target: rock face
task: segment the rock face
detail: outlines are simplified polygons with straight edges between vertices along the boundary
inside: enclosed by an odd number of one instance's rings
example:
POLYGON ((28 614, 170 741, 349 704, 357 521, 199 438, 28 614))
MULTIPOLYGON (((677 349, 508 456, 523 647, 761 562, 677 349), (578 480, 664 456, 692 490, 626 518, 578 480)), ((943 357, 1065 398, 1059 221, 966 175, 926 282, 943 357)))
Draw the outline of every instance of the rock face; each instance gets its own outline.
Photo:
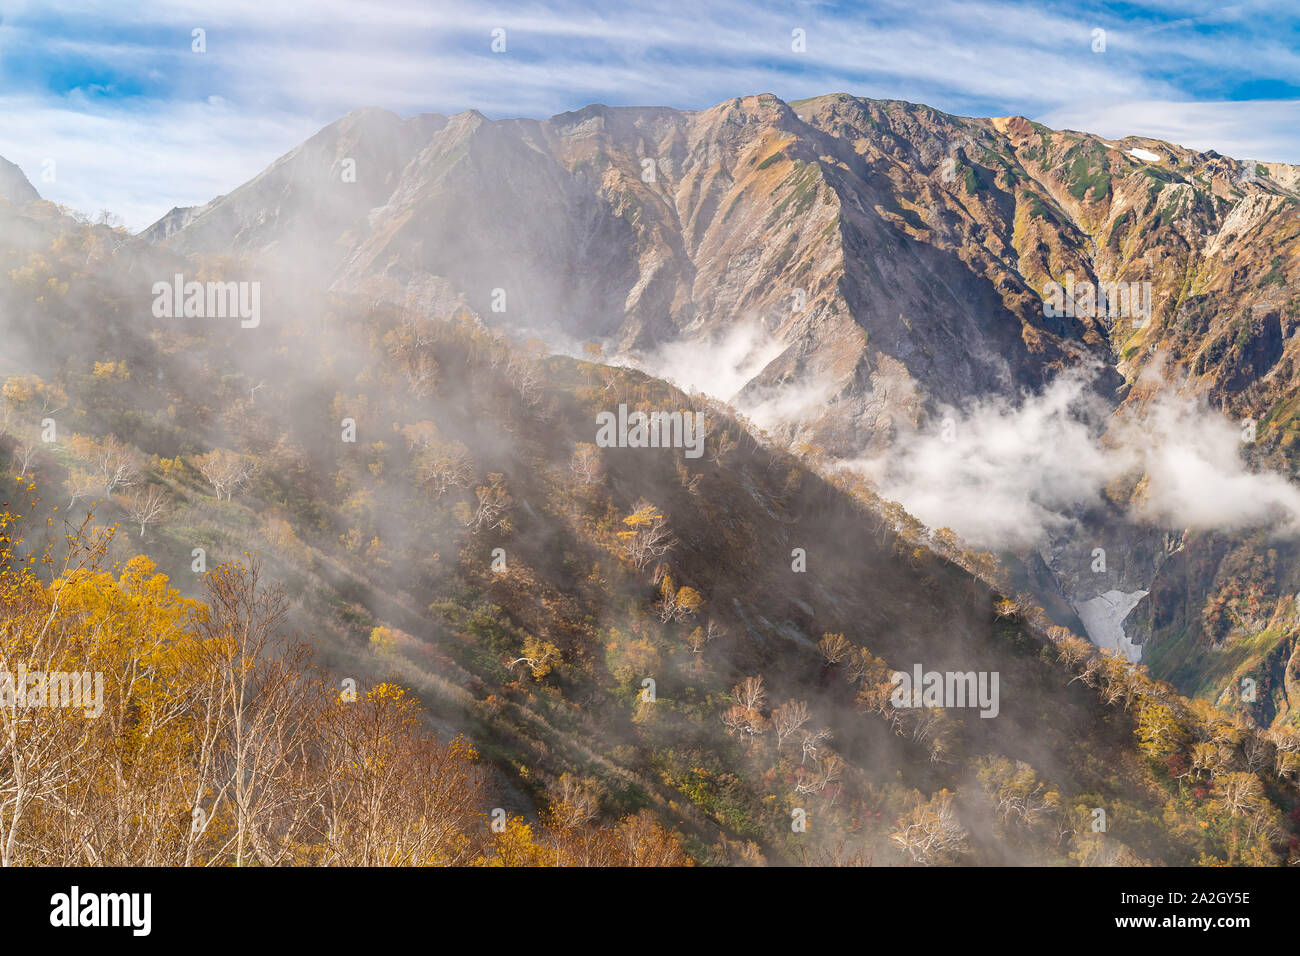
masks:
POLYGON ((1082 133, 1053 131, 1022 118, 966 119, 912 104, 834 94, 788 104, 770 95, 737 98, 702 111, 592 106, 545 120, 489 120, 476 112, 403 118, 378 109, 359 110, 326 128, 245 185, 197 210, 174 210, 143 236, 179 252, 268 255, 335 288, 395 297, 421 308, 468 307, 491 322, 540 335, 559 348, 597 340, 611 353, 650 353, 674 341, 708 342, 743 324, 759 338, 739 401, 753 407, 778 386, 800 390, 806 401, 777 404, 771 425, 806 425, 808 438, 844 456, 887 439, 893 422, 916 422, 927 404, 1035 389, 1064 366, 1091 359, 1119 369, 1099 386, 1107 394, 1157 360, 1167 364, 1166 380, 1184 380, 1222 402, 1293 376, 1288 266, 1297 252, 1296 169, 1278 164, 1247 168, 1228 158, 1134 137, 1113 143, 1082 133), (1146 323, 1080 302, 1063 316, 1045 316, 1043 289, 1050 283, 1151 282, 1152 315, 1146 323))
POLYGON ((1141 646, 1133 643, 1125 634, 1124 625, 1125 620, 1141 599, 1147 595, 1146 591, 1123 592, 1118 590, 1111 590, 1081 603, 1077 609, 1079 615, 1089 635, 1098 646, 1115 650, 1134 662, 1141 661, 1141 646))
MULTIPOLYGON (((249 182, 198 210, 175 210, 143 235, 173 252, 252 256, 292 270, 325 287, 390 299, 435 315, 466 309, 488 322, 574 350, 594 340, 610 355, 652 358, 666 349, 739 336, 738 375, 718 375, 734 404, 775 433, 844 458, 885 449, 901 434, 930 427, 937 409, 1037 390, 1063 369, 1088 364, 1103 368, 1093 386, 1109 409, 1140 408, 1166 390, 1200 395, 1229 414, 1267 423, 1253 456, 1289 472, 1300 466, 1300 401, 1296 401, 1300 318, 1300 168, 1277 164, 1250 164, 1141 137, 1112 142, 1074 131, 1055 131, 1021 117, 961 118, 909 103, 832 94, 788 104, 769 94, 737 98, 700 111, 592 106, 545 120, 489 120, 477 112, 402 118, 378 109, 359 110, 326 128, 249 182)), ((1151 593, 1128 615, 1129 641, 1214 640, 1199 628, 1228 546, 1171 560, 1160 530, 1113 527, 1114 516, 1102 519, 1111 547, 1133 555, 1121 573, 1089 578, 1085 548, 1078 562, 1042 557, 1078 615, 1108 593, 1151 593), (1160 584, 1162 564, 1187 587, 1160 584)), ((1293 572, 1279 571, 1276 587, 1300 588, 1293 572)))
POLYGON ((40 195, 17 165, 0 157, 0 195, 15 205, 19 205, 40 200, 40 195))
POLYGON ((221 197, 204 206, 180 207, 174 207, 161 218, 141 233, 140 237, 149 243, 160 243, 186 226, 210 207, 214 203, 219 202, 221 197))
POLYGON ((745 322, 773 345, 747 386, 754 395, 779 384, 812 388, 836 409, 817 408, 826 439, 848 454, 873 436, 864 432, 873 392, 888 390, 890 407, 913 419, 927 396, 947 401, 1039 383, 1047 370, 1105 345, 1096 323, 1047 321, 1028 277, 1014 269, 1015 190, 1003 191, 990 169, 975 174, 963 151, 1007 151, 1007 138, 989 121, 956 119, 923 107, 831 96, 790 106, 770 95, 737 99, 700 112, 592 107, 546 120, 489 121, 477 113, 402 119, 378 110, 360 110, 322 131, 249 183, 196 213, 158 223, 145 236, 179 252, 270 254, 339 288, 405 297, 411 288, 450 291, 492 322, 534 331, 560 345, 598 339, 612 352, 647 352, 684 339, 705 341, 745 322))

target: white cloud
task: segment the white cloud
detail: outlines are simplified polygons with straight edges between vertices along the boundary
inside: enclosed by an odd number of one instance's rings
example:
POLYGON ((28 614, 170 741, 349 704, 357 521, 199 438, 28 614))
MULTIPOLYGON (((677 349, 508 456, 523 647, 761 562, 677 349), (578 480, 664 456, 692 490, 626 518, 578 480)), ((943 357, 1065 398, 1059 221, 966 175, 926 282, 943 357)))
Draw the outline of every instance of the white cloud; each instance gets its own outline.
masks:
POLYGON ((1176 102, 1164 100, 1129 101, 1097 103, 1058 108, 1041 116, 1039 120, 1050 127, 1082 130, 1113 139, 1134 135, 1163 140, 1197 150, 1214 150, 1235 158, 1261 161, 1300 163, 1300 100, 1284 100, 1233 102, 1176 102))
POLYGON ((19 165, 43 197, 92 215, 107 208, 133 229, 144 228, 175 205, 200 205, 256 175, 278 156, 315 131, 319 124, 295 116, 242 114, 223 103, 176 104, 163 113, 115 108, 93 112, 72 102, 61 106, 24 97, 0 97, 0 110, 7 120, 0 128, 0 155, 19 165), (52 160, 53 182, 42 179, 42 173, 49 168, 52 160))
POLYGON ((1057 378, 1041 393, 1014 404, 1000 399, 979 403, 966 410, 949 409, 925 432, 906 435, 880 456, 847 464, 865 473, 885 497, 898 501, 931 528, 948 527, 979 547, 1026 548, 1040 544, 1045 537, 1070 532, 1081 510, 1100 503, 1103 490, 1116 479, 1146 477, 1131 505, 1132 517, 1161 527, 1233 530, 1271 525, 1278 534, 1300 534, 1300 489, 1282 475, 1247 471, 1241 452, 1241 426, 1187 397, 1161 393, 1142 413, 1129 409, 1112 419, 1100 398, 1091 390, 1088 372, 1069 372, 1057 378), (945 440, 944 416, 950 421, 945 440))
POLYGON ((921 11, 913 0, 881 0, 861 7, 724 0, 687 6, 662 0, 620 5, 584 0, 467 5, 406 0, 321 0, 308 10, 257 0, 230 0, 217 8, 201 0, 112 4, 52 0, 8 5, 0 34, 0 72, 14 51, 87 75, 85 93, 59 93, 27 74, 7 84, 10 128, 0 135, 0 152, 32 172, 31 161, 58 155, 74 178, 42 188, 53 198, 91 211, 108 206, 138 227, 173 205, 202 202, 233 188, 316 129, 359 106, 380 106, 405 115, 478 109, 490 116, 545 116, 595 103, 706 108, 733 96, 769 92, 789 100, 834 91, 917 101, 964 115, 1024 114, 1047 123, 1119 136, 1137 133, 1248 158, 1300 162, 1298 103, 1196 103, 1188 91, 1229 69, 1237 83, 1300 75, 1300 54, 1268 19, 1286 15, 1286 6, 1235 8, 1213 3, 1155 0, 1128 8, 1125 18, 1062 1, 1028 6, 1011 0, 936 0, 921 11), (190 28, 206 28, 209 52, 197 57, 189 51, 190 28), (490 31, 498 25, 507 29, 507 54, 489 52, 490 31), (790 51, 790 31, 797 26, 807 32, 807 53, 790 51), (1107 53, 1091 53, 1091 30, 1107 28, 1107 53))
POLYGON ((758 320, 749 319, 735 322, 719 336, 710 340, 679 340, 668 343, 646 356, 628 359, 628 363, 688 391, 697 391, 724 402, 733 402, 740 390, 785 348, 781 342, 766 332, 758 320))

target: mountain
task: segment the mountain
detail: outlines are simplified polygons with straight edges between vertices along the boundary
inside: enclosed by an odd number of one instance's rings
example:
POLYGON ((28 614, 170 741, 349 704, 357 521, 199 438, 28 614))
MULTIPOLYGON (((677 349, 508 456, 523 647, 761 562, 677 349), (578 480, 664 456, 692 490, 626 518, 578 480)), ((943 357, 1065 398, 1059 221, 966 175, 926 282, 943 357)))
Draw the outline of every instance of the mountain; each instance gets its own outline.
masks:
POLYGON ((773 96, 743 98, 698 113, 594 107, 542 121, 490 121, 476 113, 403 120, 371 109, 353 114, 317 135, 162 241, 180 253, 228 250, 315 268, 337 290, 381 293, 388 284, 403 301, 462 302, 488 319, 570 343, 599 340, 611 351, 651 351, 667 343, 725 333, 739 321, 752 321, 778 346, 748 387, 813 384, 839 398, 831 419, 850 423, 878 380, 902 397, 917 387, 950 400, 1035 379, 1072 349, 1087 349, 1085 328, 1046 328, 1031 289, 985 250, 967 267, 957 253, 980 228, 957 193, 938 188, 921 157, 939 160, 947 143, 975 126, 906 104, 864 104, 846 97, 803 104, 804 118, 773 96), (910 234, 905 209, 936 198, 940 243, 910 234), (872 142, 856 138, 861 130, 882 132, 896 124, 900 133, 872 142), (356 183, 342 182, 344 158, 356 159, 356 183), (493 289, 505 291, 505 312, 494 311, 493 289), (951 278, 940 286, 930 279, 936 272, 951 278), (858 124, 850 137, 844 116, 858 124), (894 155, 906 141, 910 156, 894 155))
MULTIPOLYGON (((1158 413, 1166 400, 1191 401, 1259 429, 1244 453, 1248 469, 1295 477, 1300 461, 1295 349, 1300 167, 1240 161, 1143 137, 1110 141, 1086 133, 1052 130, 1021 117, 962 118, 913 104, 833 94, 787 104, 770 95, 737 98, 701 111, 592 106, 545 120, 489 120, 477 112, 403 119, 381 110, 359 110, 325 129, 251 181, 192 215, 145 232, 165 250, 183 255, 231 254, 293 272, 309 285, 382 299, 433 316, 465 309, 490 324, 577 355, 586 342, 665 377, 718 394, 765 429, 828 465, 867 458, 888 464, 988 402, 1015 405, 1071 372, 1088 369, 1087 395, 1102 442, 1117 442, 1115 423, 1158 413)), ((1299 554, 1234 519, 1197 524, 1204 509, 1142 518, 1152 499, 1149 463, 1097 481, 1041 531, 1009 536, 961 526, 961 508, 932 509, 1019 569, 1017 579, 1058 621, 1143 657, 1186 692, 1219 698, 1252 674, 1277 688, 1268 712, 1282 714, 1300 705, 1285 674, 1300 671, 1300 648, 1286 608, 1300 587, 1299 554), (1111 560, 1098 574, 1094 552, 1104 541, 1111 560), (1242 568, 1273 568, 1244 581, 1242 568)), ((917 483, 905 474, 891 486, 904 502, 917 483)))
POLYGON ((38 201, 41 197, 18 166, 0 156, 0 195, 12 203, 18 205, 38 201))
MULTIPOLYGON (((695 112, 594 107, 541 122, 359 111, 328 127, 250 182, 197 209, 177 209, 137 238, 34 201, 1 206, 0 491, 10 569, 61 545, 66 512, 115 525, 102 561, 122 568, 143 552, 182 594, 198 596, 217 564, 254 562, 288 589, 288 624, 316 644, 328 680, 410 686, 442 735, 467 734, 487 765, 501 806, 552 831, 561 820, 656 818, 697 862, 1280 864, 1300 855, 1296 545, 1284 533, 1171 507, 1166 460, 1202 480, 1178 434, 1210 442, 1238 502, 1288 495, 1289 291, 1296 180, 1290 167, 1242 165, 1143 138, 1108 142, 1018 119, 958 119, 918 105, 830 96, 790 104, 762 95, 695 112), (980 467, 988 446, 1010 447, 1013 466, 960 499, 972 518, 1012 507, 1003 484, 1060 510, 1038 536, 996 547, 917 520, 861 461, 930 465, 946 434, 980 467), (1152 283, 1152 315, 1095 315, 1082 288, 1090 280, 1152 283), (637 412, 702 423, 693 442, 609 441, 602 421, 627 425, 637 412), (1252 420, 1256 439, 1221 452, 1224 423, 1178 404, 1191 396, 1252 420), (898 695, 898 674, 939 674, 915 707, 898 695), (719 398, 681 389, 693 361, 719 398), (1048 309, 1054 280, 1073 289, 1064 309, 1048 309), (171 297, 176 274, 201 290, 171 297)), ((948 491, 923 468, 905 473, 924 512, 948 491)))
POLYGON ((58 545, 65 511, 117 525, 102 560, 123 570, 122 588, 140 587, 130 557, 144 552, 182 593, 199 593, 205 566, 254 560, 290 594, 290 624, 317 644, 330 680, 395 680, 420 694, 438 731, 467 733, 495 775, 503 809, 530 816, 556 805, 585 819, 648 812, 673 831, 693 858, 705 863, 1281 863, 1296 858, 1297 735, 1254 723, 1255 711, 1191 701, 1120 657, 1101 655, 1017 595, 995 560, 930 532, 851 473, 823 474, 750 429, 721 404, 635 371, 513 344, 464 308, 434 318, 372 296, 335 292, 304 295, 296 280, 248 280, 249 267, 228 256, 179 256, 40 207, 0 211, 0 252, 17 264, 0 283, 5 329, 0 495, 22 522, 5 539, 16 564, 58 545), (261 281, 262 322, 248 327, 226 315, 158 315, 151 290, 179 270, 215 283, 261 281), (599 416, 621 409, 703 415, 702 451, 599 444, 599 416), (933 707, 896 707, 891 672, 971 675, 972 696, 933 707), (142 507, 153 494, 168 506, 155 514, 142 507))
MULTIPOLYGON (((144 240, 153 243, 160 242, 186 226, 212 204, 208 204, 204 206, 175 207, 140 234, 144 240)), ((213 201, 218 202, 221 197, 213 201)))
MULTIPOLYGON (((176 252, 251 254, 314 270, 335 289, 393 295, 405 302, 461 302, 491 321, 567 343, 600 340, 610 352, 649 351, 678 340, 705 341, 746 320, 761 324, 776 356, 757 368, 746 387, 806 385, 829 403, 807 402, 798 418, 819 419, 836 451, 857 453, 879 423, 874 395, 914 423, 923 404, 1040 386, 1053 371, 1093 355, 1132 381, 1151 358, 1147 346, 1194 309, 1206 325, 1177 341, 1171 360, 1191 366, 1236 309, 1282 307, 1272 257, 1287 261, 1300 170, 1275 163, 1248 170, 1233 160, 1136 137, 1113 143, 1086 134, 1052 131, 1021 118, 965 119, 911 104, 834 94, 788 105, 769 95, 736 99, 702 111, 593 107, 543 120, 489 120, 476 112, 404 120, 380 110, 361 110, 332 125, 176 229, 146 232, 176 252), (1142 332, 1090 316, 1045 317, 1042 288, 1069 273, 1079 281, 1151 281, 1154 319, 1142 332), (1239 289, 1227 262, 1257 262, 1272 279, 1256 290, 1239 289)), ((1197 373, 1216 397, 1242 389, 1274 365, 1288 329, 1279 316, 1257 319, 1259 344, 1197 373)))

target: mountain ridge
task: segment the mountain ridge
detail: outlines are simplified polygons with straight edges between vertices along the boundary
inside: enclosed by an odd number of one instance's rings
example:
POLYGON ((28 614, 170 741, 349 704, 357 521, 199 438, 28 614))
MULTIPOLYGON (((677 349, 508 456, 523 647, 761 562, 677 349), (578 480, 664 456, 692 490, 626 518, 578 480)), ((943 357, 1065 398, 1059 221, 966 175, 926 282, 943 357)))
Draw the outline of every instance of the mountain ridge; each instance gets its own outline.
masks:
MULTIPOLYGON (((160 248, 180 255, 230 253, 299 271, 306 286, 374 297, 432 317, 466 310, 482 321, 577 356, 585 347, 724 398, 778 438, 830 462, 883 456, 933 438, 944 423, 988 402, 1020 403, 1073 369, 1096 369, 1086 388, 1112 414, 1184 396, 1261 426, 1259 441, 1247 450, 1251 467, 1300 470, 1300 215, 1300 167, 1242 162, 1138 135, 1117 140, 1048 128, 1024 117, 960 118, 923 105, 837 93, 786 102, 770 94, 733 98, 699 111, 593 105, 545 119, 489 119, 477 111, 403 118, 379 109, 355 110, 162 239, 160 248), (1047 308, 1050 288, 1101 290, 1112 282, 1150 291, 1151 315, 1117 314, 1092 291, 1064 310, 1047 308), (347 159, 355 160, 356 182, 343 178, 347 159)), ((1139 474, 1123 490, 1106 489, 1107 507, 1076 514, 1083 532, 1038 548, 1058 582, 1037 593, 1046 606, 1063 587, 1072 608, 1058 619, 1065 624, 1110 592, 1148 592, 1127 623, 1135 643, 1185 644, 1218 572, 1197 572, 1184 608, 1158 606, 1176 591, 1161 575, 1183 575, 1186 556, 1166 551, 1167 528, 1137 525, 1122 514, 1144 493, 1139 474), (1088 572, 1087 539, 1119 539, 1125 557, 1106 578, 1088 572)), ((1215 565, 1228 559, 1218 544, 1176 528, 1215 565)), ((1300 577, 1289 572, 1276 582, 1278 602, 1300 577)))

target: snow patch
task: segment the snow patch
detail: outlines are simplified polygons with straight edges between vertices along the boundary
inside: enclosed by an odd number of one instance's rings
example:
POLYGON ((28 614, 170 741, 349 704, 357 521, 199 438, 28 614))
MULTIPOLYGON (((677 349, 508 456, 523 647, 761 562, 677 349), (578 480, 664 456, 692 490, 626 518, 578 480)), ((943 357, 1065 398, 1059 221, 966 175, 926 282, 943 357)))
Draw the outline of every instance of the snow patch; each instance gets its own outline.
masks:
POLYGON ((1141 660, 1142 646, 1133 644, 1124 633, 1123 622, 1139 601, 1150 592, 1143 590, 1125 593, 1116 589, 1105 592, 1075 607, 1090 639, 1099 647, 1117 650, 1134 664, 1141 660))
POLYGON ((1154 152, 1140 148, 1135 148, 1128 150, 1129 155, 1148 162, 1158 162, 1162 161, 1162 157, 1154 152))

